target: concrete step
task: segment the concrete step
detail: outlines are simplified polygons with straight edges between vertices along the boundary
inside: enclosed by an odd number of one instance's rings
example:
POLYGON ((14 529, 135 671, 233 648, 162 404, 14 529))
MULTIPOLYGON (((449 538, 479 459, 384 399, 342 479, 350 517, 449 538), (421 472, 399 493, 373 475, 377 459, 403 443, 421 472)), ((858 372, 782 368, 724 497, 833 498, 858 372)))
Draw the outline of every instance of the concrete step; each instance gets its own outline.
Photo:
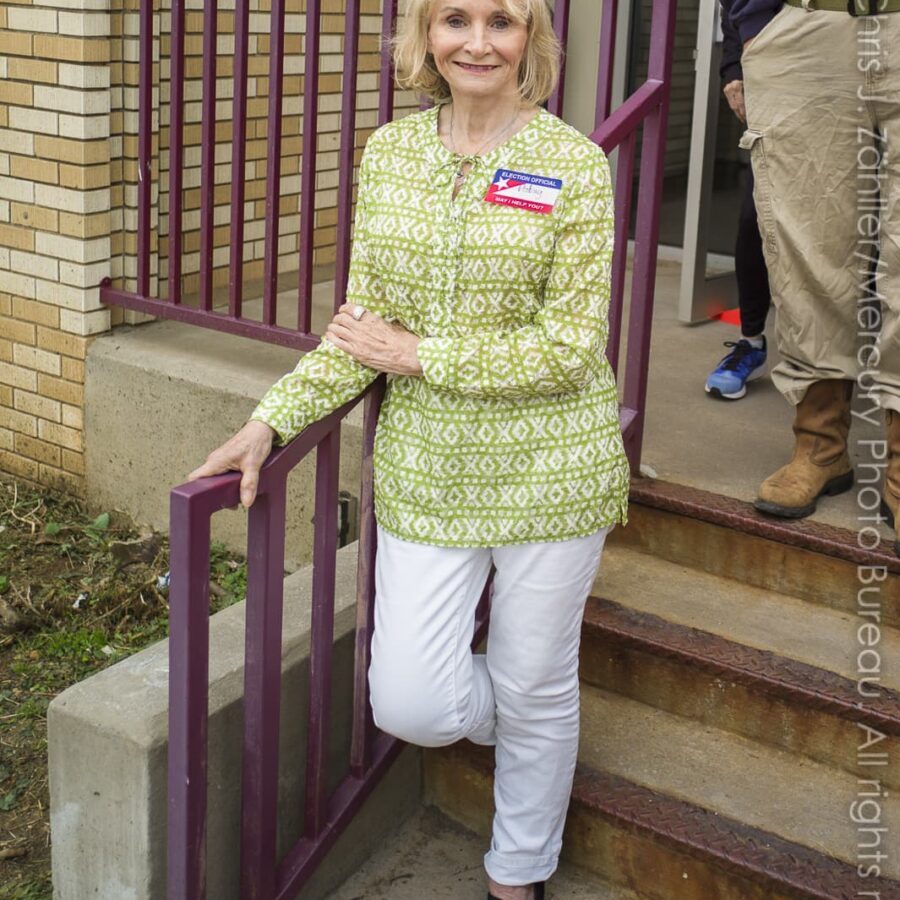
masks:
MULTIPOLYGON (((584 686, 582 702, 582 736, 579 758, 584 764, 759 829, 856 866, 858 846, 862 836, 850 818, 851 804, 862 797, 855 776, 792 754, 594 687, 584 686)), ((888 836, 900 833, 900 797, 880 797, 881 822, 888 836)), ((900 880, 900 859, 892 854, 883 864, 884 875, 900 880)))
MULTIPOLYGON (((366 864, 329 896, 331 900, 450 900, 484 900, 487 892, 482 860, 488 846, 483 838, 463 827, 433 806, 421 809, 383 839, 381 849, 366 864)), ((555 900, 640 900, 639 895, 625 888, 611 884, 593 873, 564 861, 548 883, 546 896, 555 900)))
MULTIPOLYGON (((594 591, 586 610, 580 669, 583 680, 675 713, 725 728, 869 778, 882 753, 888 761, 900 754, 900 671, 889 661, 900 659, 900 629, 882 626, 877 648, 883 662, 878 681, 866 686, 878 695, 862 699, 858 691, 856 668, 861 645, 856 632, 862 621, 847 613, 665 561, 622 545, 610 545, 605 551, 594 591), (869 754, 860 753, 861 726, 867 726, 886 736, 874 742, 869 754)), ((892 787, 900 787, 900 767, 883 766, 880 773, 892 787)))
MULTIPOLYGON (((883 900, 900 898, 897 860, 885 860, 882 871, 892 877, 860 878, 855 848, 869 837, 850 821, 851 802, 860 799, 854 776, 592 687, 583 685, 581 758, 574 785, 563 848, 565 859, 655 900, 774 900, 797 897, 848 900, 870 890, 883 900)), ((492 802, 492 753, 462 741, 452 747, 425 751, 426 797, 469 828, 485 828, 492 802)), ((879 798, 882 850, 890 857, 891 836, 900 826, 898 802, 879 798)))
POLYGON ((883 537, 876 549, 862 549, 870 535, 809 520, 787 520, 761 515, 749 503, 695 488, 647 479, 636 479, 632 484, 628 527, 613 530, 609 545, 625 545, 686 566, 858 615, 861 601, 876 602, 882 622, 900 628, 900 577, 900 559, 893 553, 893 543, 883 537), (886 577, 877 584, 879 591, 859 597, 865 571, 858 567, 877 567, 886 577))

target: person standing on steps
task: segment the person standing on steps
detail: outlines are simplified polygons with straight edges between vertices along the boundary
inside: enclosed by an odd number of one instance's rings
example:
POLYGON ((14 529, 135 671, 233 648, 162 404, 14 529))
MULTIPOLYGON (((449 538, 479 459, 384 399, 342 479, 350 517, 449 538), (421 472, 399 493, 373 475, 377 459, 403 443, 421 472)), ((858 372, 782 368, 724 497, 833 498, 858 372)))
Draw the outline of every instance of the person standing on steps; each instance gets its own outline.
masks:
MULTIPOLYGON (((735 263, 742 336, 738 342, 724 342, 729 351, 706 380, 705 391, 715 399, 736 400, 746 396, 748 382, 764 375, 767 356, 767 342, 764 332, 771 301, 771 297, 756 208, 753 198, 754 181, 751 167, 749 172, 740 210, 735 251, 735 263)), ((740 121, 746 125, 746 118, 741 61, 742 46, 738 32, 729 19, 727 9, 722 7, 723 55, 720 70, 724 93, 730 108, 740 121)))
POLYGON ((490 897, 511 900, 544 898, 544 883, 557 868, 577 757, 579 730, 578 660, 582 617, 608 532, 626 517, 630 475, 620 431, 616 385, 606 357, 613 243, 613 196, 607 159, 600 147, 542 107, 557 83, 560 53, 547 0, 411 0, 393 49, 399 84, 431 97, 435 106, 376 129, 363 151, 347 297, 318 346, 268 391, 245 426, 189 477, 240 469, 242 504, 254 502, 260 468, 274 443, 281 444, 360 393, 381 371, 388 374, 374 448, 376 538, 375 615, 369 683, 374 722, 387 732, 423 746, 441 746, 463 739, 495 747, 493 835, 484 860, 490 897), (476 608, 494 566, 487 655, 471 653, 476 608))
POLYGON ((722 0, 743 42, 742 62, 748 127, 741 145, 750 149, 756 185, 755 194, 776 315, 776 336, 782 360, 772 371, 773 382, 795 408, 795 445, 792 460, 762 483, 756 505, 762 513, 797 518, 814 512, 819 497, 849 490, 855 480, 848 449, 853 384, 858 378, 866 396, 886 413, 886 475, 882 493, 883 518, 895 529, 900 510, 900 186, 900 176, 893 162, 900 149, 900 0, 722 0), (877 249, 879 316, 860 317, 861 301, 867 300, 873 247, 877 249), (874 347, 860 353, 861 333, 879 336, 874 347))

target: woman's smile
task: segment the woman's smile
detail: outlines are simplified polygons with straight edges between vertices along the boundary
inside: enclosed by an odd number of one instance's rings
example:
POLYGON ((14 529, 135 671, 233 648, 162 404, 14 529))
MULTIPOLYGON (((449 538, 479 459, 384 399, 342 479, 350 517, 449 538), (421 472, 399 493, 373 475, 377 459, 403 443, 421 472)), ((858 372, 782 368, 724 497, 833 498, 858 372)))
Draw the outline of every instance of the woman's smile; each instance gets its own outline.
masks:
POLYGON ((476 74, 485 74, 496 70, 500 66, 494 65, 468 64, 467 63, 456 62, 455 65, 459 66, 464 71, 476 74))

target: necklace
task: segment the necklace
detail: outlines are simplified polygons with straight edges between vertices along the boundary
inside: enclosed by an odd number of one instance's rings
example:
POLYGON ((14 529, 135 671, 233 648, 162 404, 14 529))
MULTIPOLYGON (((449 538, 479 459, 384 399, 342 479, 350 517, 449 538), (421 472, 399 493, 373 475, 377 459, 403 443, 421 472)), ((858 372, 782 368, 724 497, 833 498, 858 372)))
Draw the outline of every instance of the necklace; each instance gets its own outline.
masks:
MULTIPOLYGON (((512 119, 499 131, 494 134, 470 156, 477 157, 492 143, 503 137, 512 127, 518 119, 521 113, 521 109, 517 109, 512 119)), ((466 157, 460 161, 457 171, 454 189, 458 189, 464 180, 467 174, 464 170, 466 162, 466 157)), ((460 155, 457 151, 453 134, 454 112, 455 112, 454 105, 451 103, 451 115, 449 135, 452 152, 456 155, 460 155)))

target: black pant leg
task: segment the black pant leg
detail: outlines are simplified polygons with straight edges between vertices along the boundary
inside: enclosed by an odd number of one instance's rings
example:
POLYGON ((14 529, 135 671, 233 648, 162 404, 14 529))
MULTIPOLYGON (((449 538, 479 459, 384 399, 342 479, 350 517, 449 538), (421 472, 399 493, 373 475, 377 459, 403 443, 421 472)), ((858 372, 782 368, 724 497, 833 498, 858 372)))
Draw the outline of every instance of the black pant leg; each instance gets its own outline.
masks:
POLYGON ((735 263, 743 336, 755 336, 763 333, 771 301, 771 296, 766 265, 764 258, 756 208, 753 199, 753 171, 748 166, 746 188, 741 205, 735 253, 735 263))

